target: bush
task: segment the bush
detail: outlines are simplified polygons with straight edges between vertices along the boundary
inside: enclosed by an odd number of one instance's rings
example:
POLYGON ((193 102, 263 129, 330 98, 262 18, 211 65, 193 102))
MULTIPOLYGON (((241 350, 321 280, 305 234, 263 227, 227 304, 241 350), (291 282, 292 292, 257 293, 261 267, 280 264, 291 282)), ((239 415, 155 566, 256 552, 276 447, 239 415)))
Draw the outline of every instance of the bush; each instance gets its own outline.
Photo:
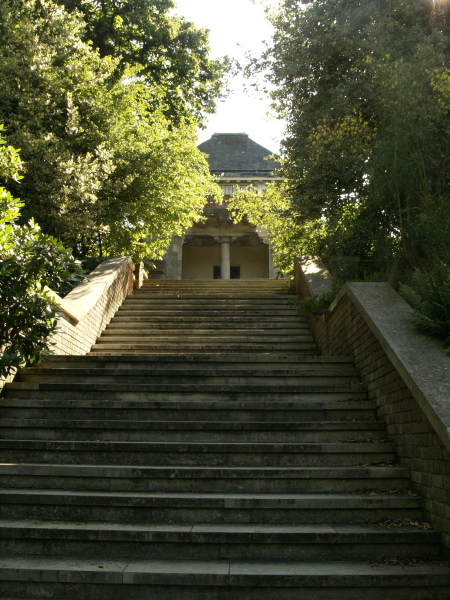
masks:
MULTIPOLYGON (((58 309, 50 297, 50 292, 45 290, 45 285, 57 289, 67 281, 81 277, 82 272, 79 264, 62 244, 55 239, 42 233, 38 225, 31 221, 21 228, 16 222, 19 217, 21 205, 19 200, 13 198, 4 188, 0 187, 0 304, 2 308, 0 314, 0 377, 6 377, 16 368, 37 362, 50 353, 51 345, 50 336, 56 332, 56 314, 58 309)), ((20 159, 17 151, 10 147, 4 147, 0 128, 0 177, 19 179, 20 159)))
POLYGON ((413 273, 410 286, 399 284, 399 291, 401 295, 414 309, 414 315, 411 321, 422 330, 443 339, 449 353, 450 353, 450 267, 437 259, 429 269, 418 269, 413 273))

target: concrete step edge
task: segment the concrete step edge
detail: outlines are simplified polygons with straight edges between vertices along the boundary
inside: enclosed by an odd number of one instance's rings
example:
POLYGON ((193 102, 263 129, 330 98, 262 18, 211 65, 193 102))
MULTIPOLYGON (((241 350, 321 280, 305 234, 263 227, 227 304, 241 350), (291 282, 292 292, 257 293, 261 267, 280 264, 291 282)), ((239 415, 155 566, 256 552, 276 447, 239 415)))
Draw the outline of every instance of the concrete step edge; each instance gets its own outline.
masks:
POLYGON ((242 365, 238 368, 222 367, 216 366, 202 369, 201 365, 193 365, 188 369, 182 366, 173 367, 155 364, 155 366, 143 368, 131 368, 126 367, 116 368, 107 367, 99 368, 86 366, 62 367, 55 366, 39 367, 31 367, 21 370, 15 378, 31 375, 55 375, 59 376, 72 375, 113 375, 128 376, 145 375, 154 376, 158 375, 205 376, 236 376, 243 377, 247 376, 264 377, 276 376, 289 377, 308 377, 312 376, 329 377, 359 377, 359 372, 355 369, 345 365, 337 366, 319 365, 306 368, 297 368, 293 366, 288 368, 277 368, 269 367, 257 369, 249 368, 242 365))
POLYGON ((278 431, 283 432, 290 431, 299 432, 303 431, 310 432, 356 432, 368 430, 372 432, 384 432, 386 427, 384 423, 379 421, 343 421, 315 423, 311 422, 298 422, 286 421, 268 422, 248 421, 244 422, 230 421, 158 421, 152 420, 144 421, 140 420, 72 419, 34 419, 25 417, 16 419, 8 418, 0 418, 0 427, 23 427, 50 428, 111 429, 176 430, 201 432, 216 431, 232 431, 245 433, 249 431, 278 431))
POLYGON ((246 400, 245 406, 234 400, 221 400, 217 399, 209 400, 172 400, 168 399, 155 401, 146 399, 140 400, 115 400, 57 399, 26 399, 1 397, 0 402, 0 407, 29 408, 49 408, 96 409, 130 409, 135 408, 139 409, 190 410, 205 410, 264 411, 295 411, 300 412, 332 410, 344 413, 349 410, 367 411, 374 412, 377 406, 374 402, 357 398, 356 400, 314 399, 307 401, 303 399, 297 400, 280 400, 264 401, 246 400))
POLYGON ((73 505, 126 506, 148 506, 193 507, 239 509, 271 508, 275 510, 295 509, 302 510, 357 510, 423 508, 423 498, 415 495, 396 495, 369 493, 363 494, 352 493, 344 494, 330 493, 290 494, 280 493, 276 494, 254 493, 239 494, 226 492, 216 493, 142 492, 113 491, 103 492, 87 490, 70 490, 36 489, 28 490, 9 488, 0 490, 0 497, 5 505, 11 502, 23 504, 39 502, 39 505, 60 503, 73 505))
POLYGON ((388 480, 394 478, 404 478, 409 480, 409 472, 406 468, 397 466, 354 466, 340 467, 336 466, 318 467, 274 467, 266 466, 262 467, 186 466, 108 465, 83 465, 47 463, 25 463, 15 462, 10 464, 3 462, 0 466, 0 473, 5 474, 13 472, 26 474, 63 476, 104 477, 114 478, 129 477, 141 478, 145 476, 169 477, 186 475, 200 477, 230 478, 245 477, 277 477, 299 478, 320 480, 339 479, 351 479, 364 478, 369 480, 385 478, 388 480))
MULTIPOLYGON (((222 384, 219 386, 212 384, 142 384, 127 384, 119 385, 115 383, 99 383, 94 386, 89 383, 84 384, 75 382, 64 383, 60 382, 56 383, 22 382, 6 383, 5 390, 42 390, 46 391, 55 390, 106 391, 114 392, 119 391, 135 392, 144 391, 203 392, 224 393, 228 392, 245 393, 269 392, 267 384, 243 385, 222 384)), ((342 393, 365 392, 364 384, 358 384, 310 385, 279 385, 278 383, 272 386, 274 391, 278 393, 294 393, 298 394, 307 392, 320 393, 342 393)))
POLYGON ((329 588, 337 594, 340 588, 379 588, 382 594, 385 587, 388 592, 395 588, 408 589, 413 593, 415 588, 429 587, 430 593, 438 587, 443 589, 450 584, 450 567, 442 561, 432 561, 409 565, 399 564, 379 564, 357 561, 322 562, 276 561, 248 561, 223 559, 211 561, 191 561, 128 559, 111 559, 99 556, 98 560, 69 557, 48 557, 44 558, 28 557, 14 557, 0 561, 3 581, 11 580, 45 582, 64 582, 89 586, 106 583, 120 585, 150 585, 195 586, 210 585, 214 587, 262 587, 272 586, 276 588, 292 587, 296 589, 307 587, 312 589, 329 588))
POLYGON ((334 442, 326 443, 302 442, 298 443, 286 442, 189 442, 185 441, 169 442, 165 441, 159 442, 152 441, 148 442, 66 440, 16 440, 0 439, 0 448, 7 449, 24 449, 73 451, 80 450, 94 451, 155 452, 196 453, 200 452, 203 456, 208 453, 261 453, 330 454, 357 454, 362 453, 375 454, 395 453, 396 444, 388 442, 334 442))
POLYGON ((382 524, 378 525, 364 524, 357 525, 337 524, 286 525, 257 523, 231 524, 196 523, 152 524, 136 524, 66 521, 20 520, 0 519, 0 534, 7 538, 27 537, 27 533, 32 533, 32 539, 49 537, 56 533, 58 538, 72 540, 91 536, 94 541, 132 539, 138 541, 156 543, 167 541, 186 543, 216 543, 231 542, 237 544, 259 543, 268 544, 290 543, 301 544, 323 544, 356 543, 365 544, 396 543, 440 544, 440 532, 428 529, 426 524, 418 523, 415 527, 406 520, 402 527, 392 528, 382 524))

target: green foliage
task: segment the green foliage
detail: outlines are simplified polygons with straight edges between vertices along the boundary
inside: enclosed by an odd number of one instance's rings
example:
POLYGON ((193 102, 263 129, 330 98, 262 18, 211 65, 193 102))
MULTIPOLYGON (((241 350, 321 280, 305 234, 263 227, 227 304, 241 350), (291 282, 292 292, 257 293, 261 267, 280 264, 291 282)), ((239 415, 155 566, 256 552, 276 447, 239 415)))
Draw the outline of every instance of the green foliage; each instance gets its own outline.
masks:
POLYGON ((79 11, 86 25, 83 36, 83 41, 90 41, 99 52, 101 57, 112 56, 119 59, 116 69, 116 76, 122 75, 129 65, 140 65, 139 75, 151 86, 156 86, 164 90, 164 112, 171 122, 178 124, 184 119, 193 122, 202 122, 205 113, 215 112, 215 99, 220 95, 222 76, 228 67, 228 60, 210 60, 209 54, 208 31, 197 27, 183 18, 169 13, 174 6, 173 0, 57 0, 70 12, 79 11))
POLYGON ((265 193, 251 187, 243 187, 232 195, 228 201, 228 207, 234 222, 245 220, 258 227, 267 229, 267 234, 274 252, 274 258, 280 273, 287 275, 292 272, 295 257, 302 254, 306 254, 306 242, 314 239, 318 232, 306 222, 302 228, 297 227, 290 209, 289 198, 285 183, 280 182, 273 182, 268 184, 265 193))
POLYGON ((136 259, 144 257, 159 258, 168 245, 171 233, 180 231, 201 215, 205 194, 216 192, 204 156, 197 150, 194 118, 189 124, 180 112, 177 123, 166 116, 166 98, 170 88, 149 84, 139 71, 140 65, 124 66, 119 56, 103 56, 86 41, 86 26, 79 12, 68 13, 53 0, 4 0, 0 5, 0 118, 5 122, 10 143, 21 150, 26 172, 19 186, 10 180, 8 190, 23 200, 22 223, 34 216, 44 233, 51 235, 73 248, 76 255, 130 254, 136 259))
MULTIPOLYGON (((81 276, 81 269, 69 251, 64 248, 61 243, 49 236, 44 235, 34 221, 21 227, 16 222, 20 214, 21 203, 2 187, 0 187, 0 307, 0 377, 5 377, 17 367, 37 362, 49 353, 50 347, 49 336, 55 333, 57 308, 44 286, 51 286, 55 290, 69 280, 81 276)), ((19 179, 18 172, 20 161, 17 151, 9 146, 4 146, 4 141, 0 136, 0 174, 2 178, 12 177, 19 179)))
POLYGON ((430 269, 418 269, 412 274, 410 286, 400 284, 399 289, 400 295, 414 308, 414 315, 411 321, 422 330, 443 339, 449 353, 450 353, 450 267, 437 259, 430 269))
POLYGON ((333 301, 338 291, 334 288, 328 292, 322 294, 318 296, 307 298, 300 300, 296 303, 296 307, 301 314, 308 315, 318 315, 322 314, 327 311, 328 308, 333 301))
POLYGON ((275 27, 274 41, 256 68, 270 70, 269 78, 276 87, 273 97, 278 111, 288 122, 283 147, 283 169, 290 226, 297 231, 299 240, 310 230, 317 234, 302 243, 308 255, 319 255, 326 261, 342 261, 347 257, 354 257, 352 278, 371 278, 373 273, 389 273, 395 265, 400 272, 437 256, 447 262, 450 258, 450 207, 449 196, 450 174, 449 130, 450 126, 450 39, 449 35, 450 5, 418 0, 331 0, 285 0, 271 17, 275 27))

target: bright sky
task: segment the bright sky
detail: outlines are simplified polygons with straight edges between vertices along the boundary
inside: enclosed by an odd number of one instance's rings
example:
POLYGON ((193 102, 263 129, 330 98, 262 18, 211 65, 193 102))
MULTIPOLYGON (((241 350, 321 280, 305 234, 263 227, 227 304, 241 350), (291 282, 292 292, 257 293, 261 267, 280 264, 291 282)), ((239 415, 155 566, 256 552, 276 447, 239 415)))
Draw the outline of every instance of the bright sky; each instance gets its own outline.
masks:
MULTIPOLYGON (((211 53, 214 58, 226 55, 242 61, 246 52, 250 50, 253 55, 259 55, 263 49, 263 41, 271 38, 272 26, 266 21, 263 8, 259 1, 245 0, 175 0, 177 6, 176 13, 195 23, 196 26, 209 29, 211 53)), ((274 152, 278 151, 283 132, 283 124, 273 116, 266 115, 270 110, 269 99, 262 100, 254 92, 246 91, 245 86, 249 87, 249 82, 237 76, 230 84, 232 93, 223 101, 218 103, 217 113, 209 117, 207 129, 199 132, 199 143, 210 138, 213 133, 246 133, 256 142, 274 152)))

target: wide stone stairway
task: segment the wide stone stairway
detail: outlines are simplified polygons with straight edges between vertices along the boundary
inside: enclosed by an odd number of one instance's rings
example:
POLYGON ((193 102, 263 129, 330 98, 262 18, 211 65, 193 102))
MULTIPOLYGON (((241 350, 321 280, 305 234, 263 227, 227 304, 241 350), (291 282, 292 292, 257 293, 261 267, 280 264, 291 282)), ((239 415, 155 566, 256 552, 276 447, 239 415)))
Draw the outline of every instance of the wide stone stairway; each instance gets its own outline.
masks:
POLYGON ((318 356, 306 319, 297 313, 288 282, 263 280, 231 281, 150 281, 126 300, 88 356, 57 356, 38 367, 24 370, 4 391, 0 401, 2 414, 1 513, 2 557, 0 600, 47 598, 70 600, 401 600, 450 598, 450 567, 441 555, 440 534, 423 522, 422 499, 410 490, 409 473, 397 464, 396 447, 386 436, 384 424, 376 419, 376 406, 368 401, 356 370, 348 358, 318 356))

